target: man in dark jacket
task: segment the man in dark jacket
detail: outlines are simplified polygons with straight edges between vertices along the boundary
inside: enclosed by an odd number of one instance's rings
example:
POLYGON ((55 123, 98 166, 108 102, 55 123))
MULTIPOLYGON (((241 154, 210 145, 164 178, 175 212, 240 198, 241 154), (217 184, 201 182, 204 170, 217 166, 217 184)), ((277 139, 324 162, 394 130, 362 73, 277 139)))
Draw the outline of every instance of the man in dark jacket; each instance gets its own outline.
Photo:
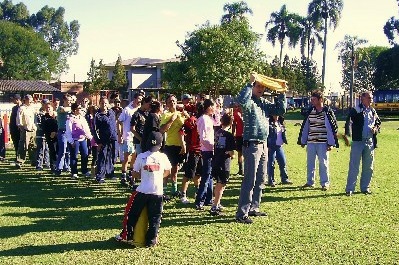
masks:
MULTIPOLYGON (((346 189, 346 195, 351 196, 355 189, 357 178, 359 172, 360 160, 362 160, 362 171, 360 181, 360 189, 363 194, 371 194, 370 187, 369 189, 373 173, 374 155, 374 150, 377 146, 377 138, 376 136, 380 129, 381 122, 375 110, 371 105, 372 100, 372 96, 371 92, 363 92, 361 95, 361 104, 350 110, 345 125, 345 136, 352 136, 352 142, 350 156, 349 168, 346 189)), ((349 145, 349 140, 344 141, 349 145)))
POLYGON ((19 94, 15 94, 13 98, 13 104, 14 102, 15 106, 13 106, 10 117, 10 122, 9 126, 10 130, 10 134, 13 144, 16 156, 17 156, 18 146, 20 138, 20 132, 19 128, 16 123, 17 115, 19 109, 22 104, 21 98, 19 94))
POLYGON ((98 156, 96 174, 96 181, 99 183, 105 183, 105 177, 114 178, 114 173, 115 143, 117 139, 116 124, 116 120, 114 112, 109 107, 108 98, 101 98, 99 103, 100 105, 99 111, 95 115, 94 120, 95 132, 93 136, 95 140, 98 145, 98 156))

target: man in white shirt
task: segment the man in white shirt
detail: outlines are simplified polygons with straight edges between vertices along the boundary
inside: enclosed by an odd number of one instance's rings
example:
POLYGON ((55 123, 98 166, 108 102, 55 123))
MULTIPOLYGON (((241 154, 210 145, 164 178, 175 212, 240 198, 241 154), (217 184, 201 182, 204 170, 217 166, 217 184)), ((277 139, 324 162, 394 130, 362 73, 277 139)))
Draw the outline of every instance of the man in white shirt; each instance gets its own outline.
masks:
POLYGON ((24 98, 24 103, 19 109, 17 115, 16 123, 20 131, 20 140, 18 146, 16 167, 21 169, 21 165, 25 162, 26 158, 26 152, 28 151, 29 158, 32 164, 34 161, 34 155, 35 155, 34 151, 36 147, 35 137, 36 137, 35 113, 35 109, 33 105, 33 100, 32 96, 28 94, 24 98))
POLYGON ((134 160, 134 153, 133 134, 131 130, 130 124, 132 116, 137 110, 140 106, 141 101, 143 96, 139 93, 135 93, 133 97, 133 101, 129 105, 124 108, 119 116, 117 129, 118 135, 118 142, 122 145, 122 149, 124 154, 124 158, 122 164, 121 171, 122 169, 121 182, 123 184, 127 184, 128 180, 132 177, 127 175, 127 166, 130 161, 130 168, 134 167, 133 166, 134 160))

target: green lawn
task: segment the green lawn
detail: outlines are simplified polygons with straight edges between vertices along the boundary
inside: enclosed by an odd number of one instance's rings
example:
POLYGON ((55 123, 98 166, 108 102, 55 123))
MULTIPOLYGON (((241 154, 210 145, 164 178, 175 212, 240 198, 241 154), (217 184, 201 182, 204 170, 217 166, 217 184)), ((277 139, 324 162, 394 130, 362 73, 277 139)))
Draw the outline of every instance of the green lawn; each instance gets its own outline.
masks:
MULTIPOLYGON (((56 178, 45 171, 38 173, 30 166, 18 171, 4 161, 0 166, 0 264, 399 264, 399 200, 397 188, 399 137, 399 121, 384 122, 382 131, 379 137, 380 148, 376 150, 375 176, 372 183, 373 195, 367 196, 357 192, 351 198, 344 195, 350 148, 344 146, 330 153, 331 190, 324 192, 318 187, 304 191, 299 188, 306 180, 306 150, 295 144, 299 128, 294 121, 287 121, 289 145, 285 147, 288 163, 289 175, 295 185, 289 186, 278 185, 274 188, 266 188, 263 198, 262 208, 270 216, 255 218, 252 226, 235 223, 234 219, 241 178, 233 175, 221 203, 227 208, 224 216, 211 217, 207 211, 196 212, 193 204, 183 205, 177 201, 166 204, 160 231, 160 244, 153 249, 136 248, 113 241, 113 236, 120 232, 123 210, 129 194, 117 181, 109 181, 102 186, 85 179, 72 180, 66 175, 56 178)), ((193 191, 192 186, 189 192, 192 201, 193 191)), ((234 161, 233 173, 238 171, 234 161)), ((340 122, 340 132, 344 131, 340 122)))

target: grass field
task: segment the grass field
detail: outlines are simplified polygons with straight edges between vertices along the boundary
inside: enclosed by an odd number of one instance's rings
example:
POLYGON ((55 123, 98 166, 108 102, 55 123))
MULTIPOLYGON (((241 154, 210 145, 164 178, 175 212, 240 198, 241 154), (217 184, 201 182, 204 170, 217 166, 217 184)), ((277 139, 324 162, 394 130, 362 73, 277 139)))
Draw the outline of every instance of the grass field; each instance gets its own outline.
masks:
MULTIPOLYGON (((300 126, 294 126, 295 121, 287 121, 289 146, 285 146, 290 178, 295 184, 291 186, 278 185, 274 188, 266 188, 262 200, 262 209, 270 216, 255 218, 252 226, 235 223, 234 219, 241 179, 233 175, 222 202, 226 209, 224 216, 211 217, 207 211, 199 212, 194 209, 194 204, 184 205, 177 201, 166 203, 160 232, 160 244, 153 249, 136 248, 113 241, 113 236, 120 232, 124 206, 130 193, 119 185, 118 181, 109 181, 105 184, 99 185, 83 178, 72 180, 66 175, 54 177, 47 171, 37 172, 28 166, 19 171, 5 161, 0 166, 0 264, 399 264, 399 199, 397 190, 399 137, 399 121, 384 122, 379 139, 380 146, 376 151, 375 175, 372 184, 373 195, 367 196, 357 192, 351 197, 344 196, 349 153, 350 148, 343 146, 330 152, 331 189, 325 193, 318 187, 304 191, 298 188, 306 182, 306 150, 295 144, 300 126)), ((237 172, 236 161, 233 161, 232 173, 237 172)), ((190 186, 189 194, 192 202, 193 190, 190 186)))

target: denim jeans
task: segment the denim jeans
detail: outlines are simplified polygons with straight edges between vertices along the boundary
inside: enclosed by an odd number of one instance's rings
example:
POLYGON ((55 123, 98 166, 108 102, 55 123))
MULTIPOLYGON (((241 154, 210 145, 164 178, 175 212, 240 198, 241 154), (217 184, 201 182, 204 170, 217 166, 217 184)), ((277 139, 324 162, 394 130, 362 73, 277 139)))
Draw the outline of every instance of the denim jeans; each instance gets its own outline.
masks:
POLYGON ((284 151, 282 146, 279 146, 275 145, 268 148, 268 164, 267 162, 268 168, 267 167, 268 177, 268 183, 270 184, 275 182, 274 173, 275 165, 275 161, 276 159, 279 166, 280 172, 281 182, 284 182, 288 180, 288 177, 286 165, 286 159, 284 151))
POLYGON ((70 151, 68 146, 67 137, 66 139, 65 131, 61 130, 58 130, 57 136, 58 146, 58 155, 57 159, 56 168, 58 170, 64 170, 62 169, 69 170, 70 168, 70 151))
POLYGON ((200 206, 204 205, 205 204, 210 204, 212 203, 213 193, 213 188, 212 169, 212 165, 213 151, 203 151, 201 152, 202 156, 202 170, 201 179, 197 193, 196 199, 195 201, 195 205, 200 206))
POLYGON ((319 164, 320 186, 330 186, 329 169, 329 155, 327 149, 327 143, 308 143, 307 146, 307 184, 314 185, 315 179, 316 157, 318 158, 319 164))
POLYGON ((42 137, 37 137, 36 140, 36 168, 38 168, 49 167, 50 165, 49 148, 46 140, 42 137))
POLYGON ((260 187, 264 184, 266 173, 268 156, 267 143, 256 143, 250 142, 248 146, 249 147, 243 146, 244 166, 244 175, 241 186, 239 201, 237 210, 236 214, 236 218, 241 218, 248 215, 249 210, 259 211, 262 193, 262 188, 260 187))
POLYGON ((74 147, 70 146, 71 155, 70 159, 71 163, 70 162, 71 169, 71 173, 73 174, 77 174, 78 172, 77 166, 78 162, 78 153, 80 153, 81 159, 81 173, 85 175, 88 171, 88 149, 87 142, 86 140, 82 141, 79 141, 75 140, 74 143, 74 147))
POLYGON ((349 167, 346 189, 347 192, 355 190, 358 174, 359 174, 360 160, 362 160, 362 169, 360 181, 360 190, 363 192, 368 190, 369 188, 373 173, 374 155, 374 148, 372 138, 366 140, 360 141, 353 141, 351 147, 349 167))

